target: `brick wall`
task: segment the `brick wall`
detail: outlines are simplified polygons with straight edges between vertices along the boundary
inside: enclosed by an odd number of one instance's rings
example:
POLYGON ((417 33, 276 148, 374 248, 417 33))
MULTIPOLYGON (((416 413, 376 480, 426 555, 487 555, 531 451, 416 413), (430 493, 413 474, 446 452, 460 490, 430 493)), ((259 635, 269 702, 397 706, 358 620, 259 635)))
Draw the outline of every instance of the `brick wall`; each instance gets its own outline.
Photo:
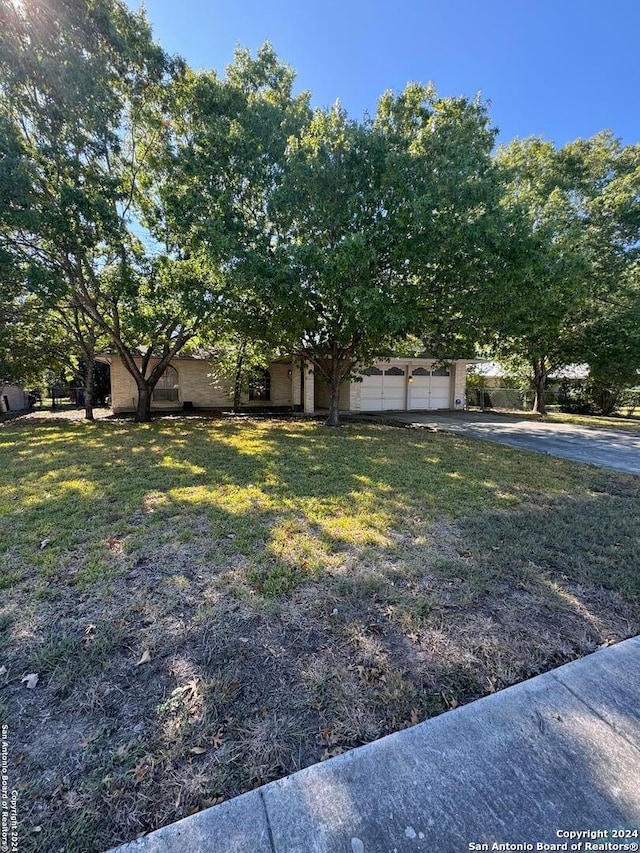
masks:
MULTIPOLYGON (((171 364, 178 371, 179 402, 152 402, 152 410, 159 411, 180 408, 185 401, 190 402, 197 408, 230 408, 233 404, 232 380, 216 371, 216 363, 208 360, 184 359, 177 358, 171 364)), ((247 393, 242 398, 242 405, 258 408, 281 407, 303 404, 305 412, 311 412, 318 408, 325 409, 329 407, 329 389, 318 373, 309 372, 311 365, 306 364, 304 391, 302 396, 300 369, 299 364, 273 362, 269 367, 271 378, 271 399, 267 401, 249 401, 247 393)), ((111 363, 111 405, 114 413, 135 411, 137 400, 137 386, 120 359, 113 357, 111 363)), ((453 376, 450 406, 454 408, 456 399, 460 399, 464 406, 466 381, 466 362, 458 361, 451 365, 453 376)), ((360 383, 346 383, 340 389, 340 409, 347 411, 360 411, 360 383)), ((413 359, 410 363, 423 364, 430 368, 431 362, 413 359)), ((157 363, 157 359, 152 359, 151 368, 157 363)))
MULTIPOLYGON (((233 404, 233 381, 216 370, 215 362, 208 360, 185 359, 176 358, 171 363, 178 373, 178 402, 164 402, 152 401, 152 410, 156 411, 169 410, 181 407, 184 402, 191 402, 195 408, 230 408, 233 404)), ((111 407, 115 413, 135 411, 138 396, 136 383, 120 359, 113 357, 110 364, 111 372, 111 407)), ((274 406, 283 407, 292 405, 292 378, 289 374, 292 364, 272 363, 269 368, 271 376, 271 399, 267 401, 249 401, 247 393, 242 397, 242 405, 263 408, 274 406)), ((151 359, 150 371, 159 359, 151 359)))
POLYGON ((453 396, 451 403, 451 408, 461 409, 465 407, 466 391, 466 361, 459 361, 454 363, 453 396), (461 400, 460 405, 456 405, 456 400, 461 400))

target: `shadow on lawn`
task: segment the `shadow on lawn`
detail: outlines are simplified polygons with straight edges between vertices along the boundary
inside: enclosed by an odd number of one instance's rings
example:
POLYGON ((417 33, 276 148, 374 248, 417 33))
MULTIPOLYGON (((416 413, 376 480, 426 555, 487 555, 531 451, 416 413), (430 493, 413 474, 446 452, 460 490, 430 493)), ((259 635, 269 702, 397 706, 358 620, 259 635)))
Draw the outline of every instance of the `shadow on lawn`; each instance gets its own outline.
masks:
POLYGON ((502 449, 486 451, 449 436, 434 440, 380 427, 327 432, 312 424, 184 423, 55 425, 0 432, 0 454, 17 435, 19 465, 0 472, 2 547, 11 570, 24 580, 11 586, 3 610, 10 681, 5 690, 12 730, 13 786, 21 788, 24 849, 100 850, 205 806, 570 660, 606 641, 640 631, 637 580, 626 566, 637 565, 637 480, 546 461, 502 449), (40 672, 40 686, 28 693, 18 679, 32 670, 40 672), (518 485, 518 467, 527 473, 528 492, 518 485), (572 484, 579 497, 562 494, 572 484), (146 649, 151 660, 136 666, 146 649))

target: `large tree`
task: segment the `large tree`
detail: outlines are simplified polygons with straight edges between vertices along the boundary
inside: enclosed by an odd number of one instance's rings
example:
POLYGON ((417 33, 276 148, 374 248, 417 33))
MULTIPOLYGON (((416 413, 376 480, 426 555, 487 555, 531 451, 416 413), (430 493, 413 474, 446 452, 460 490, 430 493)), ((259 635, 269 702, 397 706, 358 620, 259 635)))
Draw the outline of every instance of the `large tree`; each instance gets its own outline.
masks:
POLYGON ((385 201, 388 151, 383 135, 369 125, 351 121, 338 105, 329 111, 318 110, 308 125, 288 143, 283 181, 269 203, 270 218, 274 225, 271 273, 263 278, 273 300, 279 324, 283 326, 292 351, 315 366, 316 374, 326 382, 330 391, 330 408, 327 425, 339 425, 339 387, 353 374, 359 362, 366 362, 410 328, 413 313, 409 277, 400 276, 392 263, 394 221, 385 201))
POLYGON ((573 359, 589 364, 591 388, 595 404, 602 413, 609 414, 615 409, 624 391, 637 384, 640 362, 640 145, 625 146, 608 131, 585 140, 580 139, 566 146, 562 151, 565 168, 575 188, 575 197, 582 211, 584 220, 583 242, 589 258, 594 284, 576 321, 573 359))
MULTIPOLYGON (((528 365, 535 390, 533 411, 545 414, 544 395, 548 374, 573 361, 596 362, 598 348, 588 331, 615 313, 613 306, 629 302, 623 294, 628 271, 636 256, 639 235, 639 160, 637 148, 625 148, 608 134, 600 134, 589 140, 581 140, 558 149, 550 142, 535 138, 514 141, 499 151, 496 160, 503 179, 503 237, 501 249, 505 262, 502 276, 482 294, 482 329, 492 341, 493 355, 507 359, 519 358, 528 365)), ((616 324, 609 323, 607 335, 611 336, 616 324)))
POLYGON ((223 80, 213 73, 186 76, 182 84, 182 105, 176 114, 176 147, 167 163, 164 202, 178 228, 183 225, 182 244, 213 254, 221 239, 226 242, 225 281, 230 294, 235 327, 313 363, 331 390, 330 424, 338 424, 339 386, 372 357, 412 330, 450 344, 461 328, 460 307, 477 283, 488 209, 496 203, 490 153, 494 138, 484 105, 477 101, 438 98, 432 87, 411 85, 400 95, 383 95, 375 120, 353 121, 338 107, 310 112, 307 94, 293 96, 294 73, 265 45, 254 58, 241 50, 223 80))
POLYGON ((269 286, 285 317, 294 351, 312 363, 331 391, 327 425, 339 425, 339 390, 345 380, 358 375, 358 370, 412 332, 431 340, 435 348, 452 350, 467 289, 472 281, 485 238, 484 220, 494 197, 490 153, 494 137, 484 105, 477 101, 439 98, 432 87, 410 84, 401 95, 386 93, 381 99, 375 120, 353 121, 340 106, 316 112, 311 122, 289 141, 283 179, 269 206, 275 234, 272 240, 275 269, 269 286))
POLYGON ((169 59, 153 40, 143 13, 131 13, 120 0, 31 0, 23 5, 2 0, 0 24, 4 35, 0 50, 0 144, 5 161, 3 195, 10 197, 9 214, 0 220, 0 249, 30 284, 31 291, 64 314, 70 328, 75 326, 91 350, 91 328, 106 336, 136 382, 139 394, 137 419, 149 419, 152 390, 170 359, 197 336, 199 328, 219 310, 220 277, 197 257, 183 253, 159 215, 149 221, 143 190, 144 174, 153 174, 153 158, 171 142, 167 114, 172 80, 184 72, 182 63, 169 59), (151 370, 152 356, 160 357, 151 370))
MULTIPOLYGON (((241 362, 244 341, 252 340, 257 351, 275 350, 286 342, 282 324, 274 321, 274 297, 263 285, 271 275, 276 233, 268 205, 284 178, 287 142, 310 118, 308 93, 293 95, 294 71, 279 61, 271 46, 265 43, 253 57, 247 50, 238 49, 223 78, 213 71, 184 74, 173 86, 171 133, 173 145, 164 147, 163 155, 155 160, 155 191, 147 195, 145 212, 149 221, 164 220, 177 236, 184 251, 205 258, 208 264, 221 270, 225 285, 219 296, 229 325, 221 342, 227 350, 229 340, 236 341, 241 362)), ((210 348, 221 341, 210 334, 202 339, 210 348)))
POLYGON ((575 360, 589 364, 589 386, 592 402, 598 412, 607 415, 611 414, 620 406, 628 390, 640 384, 640 269, 637 265, 631 267, 615 286, 589 300, 575 329, 574 344, 575 360))

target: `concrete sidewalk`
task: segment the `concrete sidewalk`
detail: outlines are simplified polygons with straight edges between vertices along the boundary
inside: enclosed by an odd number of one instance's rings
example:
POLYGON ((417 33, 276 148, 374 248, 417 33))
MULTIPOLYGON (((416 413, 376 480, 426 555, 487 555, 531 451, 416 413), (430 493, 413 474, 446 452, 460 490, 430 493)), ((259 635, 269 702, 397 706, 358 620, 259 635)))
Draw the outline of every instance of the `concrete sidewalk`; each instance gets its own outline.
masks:
POLYGON ((169 826, 118 849, 118 853, 400 853, 411 851, 454 853, 471 850, 491 850, 493 843, 525 846, 492 849, 530 850, 638 850, 640 838, 640 643, 639 636, 288 777, 169 826), (613 830, 628 829, 628 838, 616 838, 613 830))

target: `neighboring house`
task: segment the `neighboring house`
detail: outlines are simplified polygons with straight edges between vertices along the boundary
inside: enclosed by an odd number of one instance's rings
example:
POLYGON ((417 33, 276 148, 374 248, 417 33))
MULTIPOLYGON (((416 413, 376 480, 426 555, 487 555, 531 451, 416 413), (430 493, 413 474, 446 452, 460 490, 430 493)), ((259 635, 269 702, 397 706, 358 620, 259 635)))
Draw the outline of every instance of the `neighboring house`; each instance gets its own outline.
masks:
MULTIPOLYGON (((533 402, 533 393, 531 381, 522 376, 510 375, 507 368, 498 361, 485 361, 473 365, 469 372, 467 391, 467 402, 469 406, 479 406, 484 408, 511 409, 530 408, 533 402)), ((585 384, 589 374, 588 364, 572 364, 550 372, 547 378, 545 400, 548 405, 562 405, 567 399, 567 394, 571 388, 579 388, 585 384)))
POLYGON ((0 385, 0 412, 5 413, 27 410, 30 406, 30 399, 28 394, 20 386, 9 384, 0 385))
MULTIPOLYGON (((344 382, 340 397, 341 411, 362 412, 463 408, 466 388, 466 367, 470 360, 453 360, 445 367, 426 357, 379 359, 363 372, 361 381, 344 382)), ((255 372, 241 401, 242 408, 284 408, 309 413, 329 408, 329 389, 311 364, 294 359, 279 359, 271 362, 265 370, 255 372)), ((229 409, 233 404, 233 380, 218 373, 215 360, 178 355, 166 369, 155 388, 152 400, 152 411, 166 411, 180 409, 229 409)), ((111 384, 111 407, 114 413, 134 412, 137 404, 137 386, 121 360, 116 355, 99 355, 98 360, 110 366, 111 384)), ((150 371, 159 359, 152 359, 149 367, 150 371)))
MULTIPOLYGON (((499 361, 485 361, 474 364, 471 373, 475 376, 481 377, 483 387, 512 387, 515 379, 499 361)), ((548 379, 548 386, 560 386, 562 382, 580 382, 586 380, 589 374, 589 368, 587 364, 572 364, 550 372, 548 379)))

